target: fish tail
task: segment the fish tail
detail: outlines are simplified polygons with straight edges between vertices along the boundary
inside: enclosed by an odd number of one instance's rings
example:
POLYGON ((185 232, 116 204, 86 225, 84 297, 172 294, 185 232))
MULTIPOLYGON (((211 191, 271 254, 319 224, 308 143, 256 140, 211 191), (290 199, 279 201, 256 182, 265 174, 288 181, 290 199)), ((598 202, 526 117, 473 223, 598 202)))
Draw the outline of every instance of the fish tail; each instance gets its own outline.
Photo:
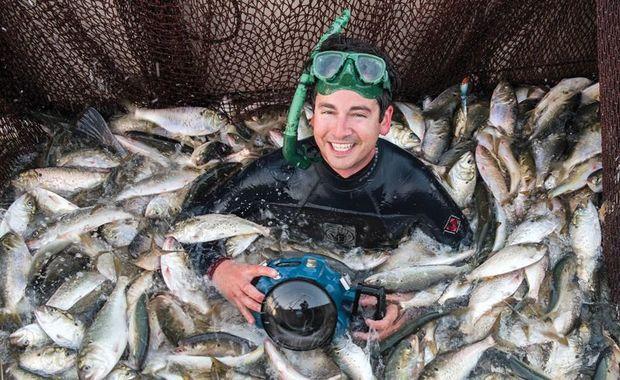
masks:
POLYGON ((112 148, 123 157, 127 156, 127 152, 113 135, 104 119, 98 111, 92 107, 88 107, 81 115, 78 121, 76 130, 97 141, 104 145, 112 148))

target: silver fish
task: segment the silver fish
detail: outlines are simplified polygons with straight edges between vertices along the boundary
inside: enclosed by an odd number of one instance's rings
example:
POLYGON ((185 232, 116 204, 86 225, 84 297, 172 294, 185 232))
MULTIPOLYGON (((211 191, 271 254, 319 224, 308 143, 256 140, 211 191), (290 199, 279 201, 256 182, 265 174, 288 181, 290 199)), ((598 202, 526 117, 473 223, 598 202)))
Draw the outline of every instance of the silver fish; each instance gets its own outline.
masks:
POLYGON ((370 357, 366 354, 362 348, 354 343, 346 336, 333 341, 330 352, 332 356, 342 371, 346 373, 351 379, 358 380, 368 380, 375 379, 370 361, 370 357))
POLYGON ((305 376, 300 373, 293 367, 279 350, 275 346, 269 339, 265 339, 264 344, 264 349, 268 356, 269 360, 271 364, 274 368, 278 376, 278 378, 282 380, 286 379, 297 380, 309 380, 309 378, 305 376))
POLYGON ((269 229, 257 224, 241 218, 232 214, 207 214, 190 218, 182 221, 176 224, 173 230, 169 235, 173 237, 179 242, 184 244, 210 241, 217 240, 234 236, 254 233, 258 233, 265 236, 269 235, 269 229))
POLYGON ((79 301, 99 287, 106 281, 106 277, 96 272, 87 272, 83 273, 79 273, 68 279, 61 285, 47 302, 46 305, 52 307, 65 311, 70 309, 79 301))
POLYGON ((517 100, 513 90, 509 83, 505 81, 501 81, 494 90, 491 99, 490 106, 489 123, 503 132, 507 136, 512 136, 514 133, 517 116, 517 100))
POLYGON ((424 366, 424 351, 420 346, 418 336, 414 335, 412 337, 401 341, 390 355, 385 368, 384 377, 390 379, 405 380, 417 378, 421 372, 424 366))
POLYGON ((21 236, 25 234, 26 230, 36 211, 36 203, 34 197, 27 193, 25 193, 17 198, 9 207, 5 213, 4 217, 0 223, 0 237, 11 231, 21 236))
POLYGON ((112 168, 120 165, 120 161, 112 155, 101 149, 84 149, 65 154, 57 159, 56 166, 95 168, 112 168))
POLYGON ((602 237, 601 226, 597 210, 591 201, 587 201, 585 204, 579 205, 573 213, 569 229, 571 245, 578 259, 578 269, 577 274, 580 282, 583 286, 583 290, 592 290, 594 281, 593 275, 601 256, 602 244, 602 237))
POLYGON ((18 305, 24 296, 32 263, 32 257, 22 238, 19 235, 9 232, 0 238, 0 310, 10 313, 16 313, 18 305))
POLYGON ((80 347, 84 336, 85 328, 83 322, 66 312, 47 306, 41 306, 34 310, 35 317, 39 325, 46 333, 58 346, 76 350, 80 347))
POLYGON ((434 284, 453 278, 458 275, 468 272, 471 268, 467 265, 457 267, 446 265, 437 265, 433 266, 429 266, 407 267, 379 273, 367 277, 364 282, 370 285, 381 286, 390 291, 396 291, 405 292, 424 289, 434 284))
POLYGON ((438 356, 425 367, 419 379, 465 380, 477 364, 479 359, 486 350, 494 346, 496 341, 490 336, 483 340, 456 350, 451 352, 445 353, 438 356))
POLYGON ((241 235, 234 236, 226 240, 226 251, 228 256, 233 257, 237 256, 243 252, 259 237, 259 234, 255 233, 251 234, 241 235))
POLYGON ((200 173, 193 170, 178 170, 171 173, 162 173, 143 180, 137 183, 128 186, 116 196, 116 201, 118 201, 134 197, 141 197, 180 190, 197 178, 200 173))
POLYGON ((37 323, 33 323, 22 327, 12 333, 9 337, 10 343, 15 346, 20 347, 40 347, 45 346, 53 342, 52 341, 42 328, 37 324, 37 323))
POLYGON ((41 210, 49 216, 56 216, 77 210, 79 207, 61 196, 43 188, 35 188, 29 192, 34 198, 37 204, 37 208, 41 210))
POLYGON ((459 207, 464 208, 470 203, 473 196, 476 184, 477 173, 475 161, 472 152, 466 152, 453 166, 448 173, 447 178, 447 182, 449 186, 447 189, 449 193, 459 207))
POLYGON ((412 132, 416 135, 419 141, 423 141, 425 132, 425 125, 424 118, 421 111, 418 107, 414 105, 409 103, 399 102, 394 102, 394 104, 398 110, 402 113, 407 125, 412 132))
POLYGON ((150 121, 176 135, 199 136, 211 134, 218 131, 228 123, 219 113, 214 110, 202 107, 176 107, 178 108, 156 109, 151 109, 139 108, 129 109, 129 114, 136 119, 150 121))
POLYGON ((496 276, 518 270, 526 267, 539 261, 547 252, 547 246, 539 244, 522 244, 518 245, 507 246, 494 254, 465 277, 469 280, 473 280, 496 276))
POLYGON ((53 346, 47 346, 45 347, 39 348, 26 351, 19 356, 19 366, 29 371, 46 377, 50 376, 59 375, 68 370, 75 365, 76 357, 75 352, 64 348, 53 346))
POLYGON ((125 290, 128 284, 128 277, 120 276, 115 288, 105 304, 99 312, 91 325, 87 330, 84 339, 84 343, 80 349, 77 359, 78 371, 80 379, 90 380, 103 379, 115 366, 124 352, 128 337, 128 328, 126 312, 127 308, 125 290))
POLYGON ((475 155, 477 168, 490 191, 498 202, 502 204, 506 203, 509 199, 509 192, 506 184, 506 180, 500 168, 497 160, 494 156, 488 149, 481 145, 478 144, 475 155))
POLYGON ((104 183, 110 173, 109 169, 93 169, 60 167, 50 167, 46 168, 32 169, 20 174, 17 179, 12 181, 13 186, 20 192, 26 192, 38 188, 43 188, 58 194, 64 197, 70 197, 84 190, 94 189, 104 183))

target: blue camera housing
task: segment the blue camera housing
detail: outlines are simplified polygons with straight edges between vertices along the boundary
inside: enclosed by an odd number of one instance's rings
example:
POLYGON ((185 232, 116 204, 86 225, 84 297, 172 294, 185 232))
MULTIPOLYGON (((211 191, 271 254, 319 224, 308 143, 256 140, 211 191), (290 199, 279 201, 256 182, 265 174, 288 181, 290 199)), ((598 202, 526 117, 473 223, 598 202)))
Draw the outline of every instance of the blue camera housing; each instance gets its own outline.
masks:
MULTIPOLYGON (((321 255, 307 254, 302 257, 292 258, 281 258, 270 260, 266 265, 277 270, 281 278, 275 279, 268 277, 261 277, 257 283, 256 288, 265 295, 273 288, 279 284, 291 280, 305 279, 317 284, 322 287, 330 298, 338 312, 336 325, 334 333, 334 337, 342 336, 346 331, 350 321, 356 294, 356 288, 350 284, 350 280, 342 274, 336 271, 328 265, 326 260, 321 255)), ((253 312, 255 318, 256 324, 259 328, 264 328, 260 313, 253 312)))

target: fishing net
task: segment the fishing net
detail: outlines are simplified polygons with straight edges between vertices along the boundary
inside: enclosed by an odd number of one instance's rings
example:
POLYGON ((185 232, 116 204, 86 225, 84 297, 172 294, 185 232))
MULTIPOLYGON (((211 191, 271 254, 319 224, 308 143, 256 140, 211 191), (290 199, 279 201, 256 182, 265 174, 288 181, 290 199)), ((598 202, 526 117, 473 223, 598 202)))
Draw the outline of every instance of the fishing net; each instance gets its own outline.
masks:
POLYGON ((605 222, 605 245, 608 254, 611 284, 620 276, 613 241, 617 235, 619 215, 613 207, 618 204, 616 151, 620 145, 619 138, 611 126, 620 124, 620 70, 617 54, 620 42, 620 5, 616 0, 553 1, 526 0, 520 1, 457 0, 414 1, 396 0, 375 1, 243 0, 226 1, 208 0, 180 1, 176 0, 1 0, 0 5, 0 160, 0 184, 6 183, 25 154, 31 153, 42 137, 42 128, 22 112, 43 109, 72 115, 90 105, 110 114, 124 101, 155 107, 178 105, 214 105, 231 116, 258 105, 286 104, 293 93, 302 65, 319 37, 343 8, 350 8, 353 16, 345 34, 373 41, 391 56, 402 79, 397 98, 416 101, 425 95, 434 95, 468 75, 472 76, 476 91, 488 91, 502 78, 514 83, 552 84, 565 77, 582 76, 601 80, 606 200, 610 201, 605 222))

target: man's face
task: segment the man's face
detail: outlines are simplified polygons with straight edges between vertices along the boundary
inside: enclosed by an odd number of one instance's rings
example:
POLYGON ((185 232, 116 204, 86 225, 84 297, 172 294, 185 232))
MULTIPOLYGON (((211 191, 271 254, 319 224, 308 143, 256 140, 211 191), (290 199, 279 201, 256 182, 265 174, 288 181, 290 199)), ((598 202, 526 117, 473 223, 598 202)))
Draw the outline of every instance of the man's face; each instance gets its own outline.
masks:
POLYGON ((388 107, 382 120, 379 119, 379 105, 376 99, 367 99, 352 90, 340 90, 328 95, 317 94, 315 100, 314 114, 311 123, 313 127, 315 139, 323 158, 335 172, 344 178, 348 178, 362 169, 371 161, 375 153, 375 148, 378 136, 388 134, 393 110, 392 106, 388 107))

